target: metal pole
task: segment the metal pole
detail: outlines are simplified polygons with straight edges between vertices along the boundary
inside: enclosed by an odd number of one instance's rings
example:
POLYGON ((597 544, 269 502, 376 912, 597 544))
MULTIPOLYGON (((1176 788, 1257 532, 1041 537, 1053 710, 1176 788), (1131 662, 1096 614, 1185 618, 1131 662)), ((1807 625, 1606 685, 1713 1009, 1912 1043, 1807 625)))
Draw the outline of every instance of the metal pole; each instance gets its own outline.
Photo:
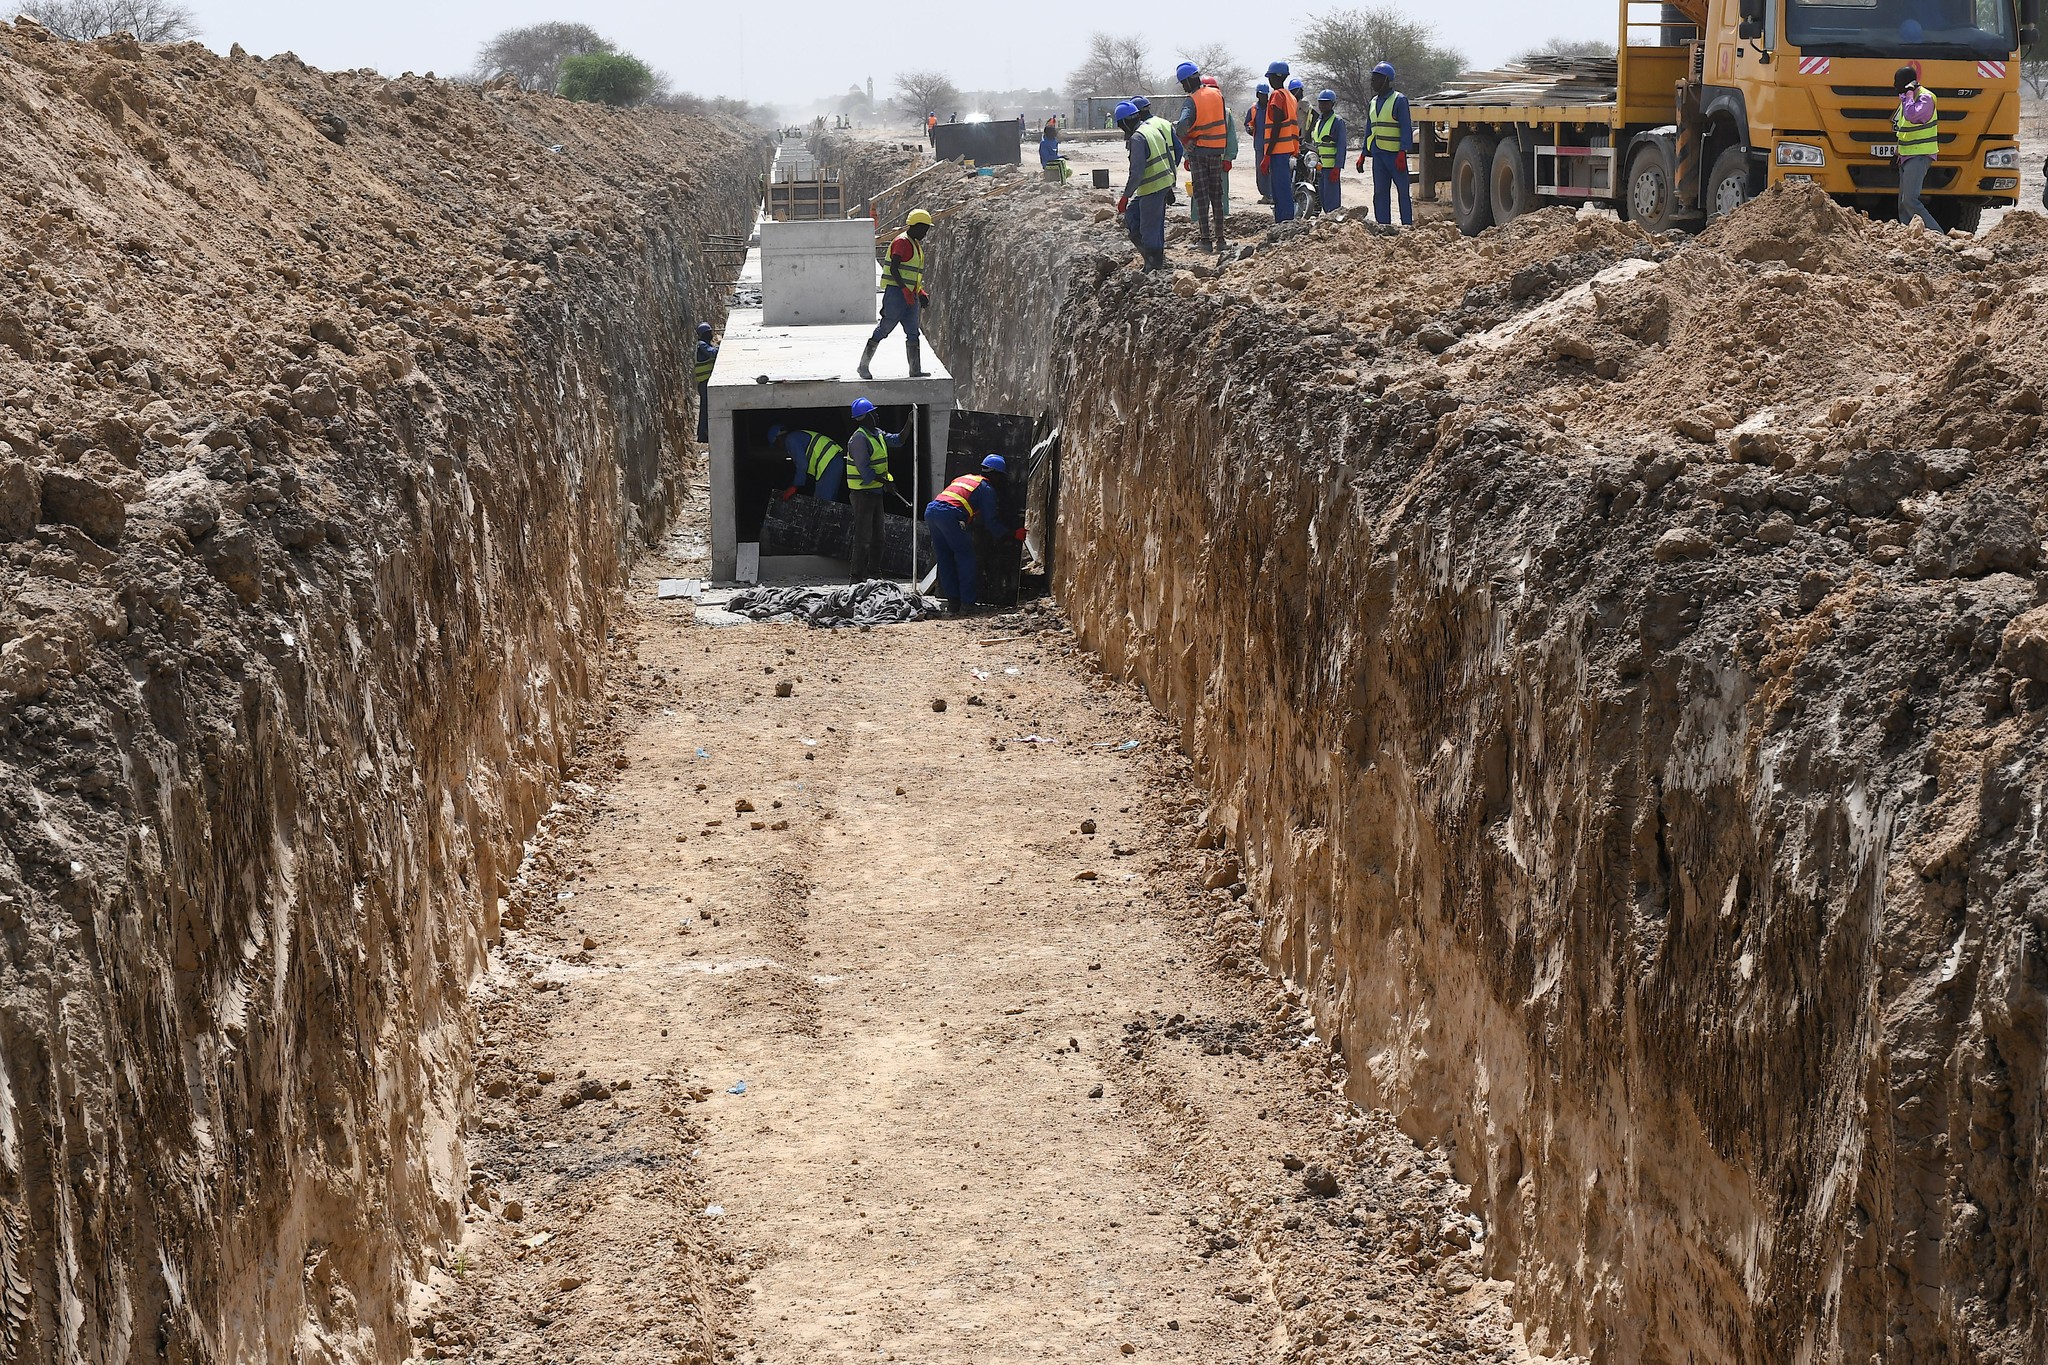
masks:
POLYGON ((917 592, 920 579, 918 571, 919 565, 916 535, 920 522, 919 501, 921 481, 921 465, 919 433, 919 405, 913 404, 911 427, 911 460, 913 493, 911 501, 911 561, 912 565, 911 584, 913 594, 917 592))

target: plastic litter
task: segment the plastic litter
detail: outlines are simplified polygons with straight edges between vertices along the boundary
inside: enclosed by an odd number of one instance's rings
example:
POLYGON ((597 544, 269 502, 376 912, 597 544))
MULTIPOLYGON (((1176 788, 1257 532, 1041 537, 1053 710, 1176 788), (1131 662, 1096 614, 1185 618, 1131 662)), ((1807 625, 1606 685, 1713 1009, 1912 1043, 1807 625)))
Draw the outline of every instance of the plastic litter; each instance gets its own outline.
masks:
POLYGON ((1056 744, 1062 742, 1058 739, 1032 734, 1024 736, 1012 738, 1008 743, 1043 745, 1056 744))
POLYGON ((696 750, 696 757, 699 759, 707 759, 711 756, 705 748, 700 746, 696 750))
POLYGON ((724 1217, 725 1213, 723 1206, 719 1204, 713 1203, 705 1205, 704 1216, 712 1218, 724 1217))
POLYGON ((744 1096, 748 1093, 748 1088, 745 1080, 741 1079, 728 1089, 729 1094, 744 1096))

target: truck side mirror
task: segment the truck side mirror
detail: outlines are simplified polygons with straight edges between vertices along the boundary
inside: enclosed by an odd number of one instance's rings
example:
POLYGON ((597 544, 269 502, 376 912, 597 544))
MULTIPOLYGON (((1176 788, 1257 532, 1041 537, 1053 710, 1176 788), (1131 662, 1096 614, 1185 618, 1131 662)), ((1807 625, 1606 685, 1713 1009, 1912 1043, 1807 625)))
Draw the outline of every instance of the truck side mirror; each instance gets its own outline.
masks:
POLYGON ((1764 22, 1760 19, 1745 19, 1738 25, 1738 35, 1740 39, 1747 41, 1759 40, 1764 34, 1764 22))

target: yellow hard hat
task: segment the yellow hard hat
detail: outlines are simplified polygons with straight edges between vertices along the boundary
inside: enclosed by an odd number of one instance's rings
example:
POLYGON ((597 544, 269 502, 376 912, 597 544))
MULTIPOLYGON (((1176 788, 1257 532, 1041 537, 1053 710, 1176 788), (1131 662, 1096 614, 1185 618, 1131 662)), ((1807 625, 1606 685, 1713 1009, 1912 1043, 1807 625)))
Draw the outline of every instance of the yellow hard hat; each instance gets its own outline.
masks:
POLYGON ((907 215, 906 226, 932 225, 934 220, 928 212, 922 209, 914 209, 907 215))

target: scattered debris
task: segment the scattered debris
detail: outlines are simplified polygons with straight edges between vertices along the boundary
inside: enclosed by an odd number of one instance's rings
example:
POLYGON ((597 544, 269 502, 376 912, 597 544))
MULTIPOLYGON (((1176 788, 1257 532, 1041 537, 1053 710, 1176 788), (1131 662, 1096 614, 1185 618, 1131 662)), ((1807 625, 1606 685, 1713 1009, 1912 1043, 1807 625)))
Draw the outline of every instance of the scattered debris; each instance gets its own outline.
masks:
POLYGON ((851 586, 827 587, 808 586, 760 587, 735 594, 724 606, 727 611, 758 621, 782 623, 800 622, 819 628, 841 628, 905 623, 926 619, 931 613, 924 597, 887 580, 874 580, 851 586))

